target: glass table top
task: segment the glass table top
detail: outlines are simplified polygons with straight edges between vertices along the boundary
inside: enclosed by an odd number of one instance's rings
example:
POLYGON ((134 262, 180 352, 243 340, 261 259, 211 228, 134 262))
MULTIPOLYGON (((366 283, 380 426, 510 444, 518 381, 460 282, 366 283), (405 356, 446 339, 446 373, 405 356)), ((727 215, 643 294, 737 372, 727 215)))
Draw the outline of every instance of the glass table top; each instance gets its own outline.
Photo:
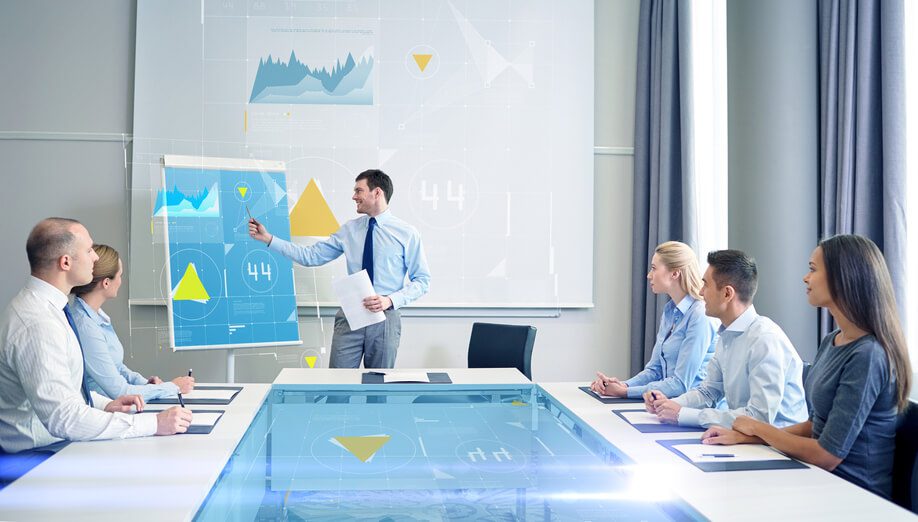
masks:
POLYGON ((335 391, 326 386, 274 386, 194 520, 222 520, 445 521, 522 520, 596 521, 605 520, 694 520, 704 518, 680 500, 658 501, 634 480, 635 467, 630 460, 535 385, 511 385, 459 390, 401 384, 335 391))

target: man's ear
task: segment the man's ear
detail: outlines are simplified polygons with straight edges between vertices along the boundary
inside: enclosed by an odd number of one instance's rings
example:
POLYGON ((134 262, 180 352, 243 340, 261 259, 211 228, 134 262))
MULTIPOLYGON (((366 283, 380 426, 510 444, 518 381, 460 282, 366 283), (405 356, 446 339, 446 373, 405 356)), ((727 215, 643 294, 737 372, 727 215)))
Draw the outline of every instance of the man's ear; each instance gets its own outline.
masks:
POLYGON ((724 294, 725 301, 729 302, 734 300, 737 296, 735 288, 730 285, 725 285, 723 289, 721 290, 724 294))
POLYGON ((73 260, 72 262, 72 257, 68 254, 63 254, 58 260, 58 268, 64 271, 69 271, 72 266, 73 260))

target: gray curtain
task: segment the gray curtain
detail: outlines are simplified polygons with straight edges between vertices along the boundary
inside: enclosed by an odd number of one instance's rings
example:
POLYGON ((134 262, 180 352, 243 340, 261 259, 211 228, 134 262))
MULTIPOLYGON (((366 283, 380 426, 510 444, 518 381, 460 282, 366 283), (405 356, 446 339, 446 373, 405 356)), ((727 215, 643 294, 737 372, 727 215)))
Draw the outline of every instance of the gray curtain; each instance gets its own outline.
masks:
MULTIPOLYGON (((906 216, 904 30, 904 0, 819 0, 820 144, 820 233, 823 238, 842 233, 857 233, 871 238, 884 252, 896 290, 901 319, 905 325, 906 257, 906 216)), ((833 328, 831 316, 824 310, 820 310, 820 339, 833 328)))
POLYGON ((690 27, 691 23, 690 0, 642 0, 640 7, 635 118, 634 173, 634 216, 632 266, 631 368, 633 374, 643 368, 652 350, 665 297, 657 298, 649 291, 645 278, 654 249, 661 242, 671 240, 682 241, 694 247, 697 243, 695 216, 692 128, 690 27))

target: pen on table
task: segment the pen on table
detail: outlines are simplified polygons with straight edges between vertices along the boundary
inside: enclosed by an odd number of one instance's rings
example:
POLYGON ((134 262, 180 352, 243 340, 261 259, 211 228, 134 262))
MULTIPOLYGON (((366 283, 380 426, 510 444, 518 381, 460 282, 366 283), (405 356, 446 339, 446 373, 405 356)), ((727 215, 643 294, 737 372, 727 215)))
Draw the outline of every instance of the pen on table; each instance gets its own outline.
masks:
POLYGON ((728 458, 735 457, 735 455, 733 454, 717 453, 711 453, 707 454, 703 454, 700 456, 705 457, 724 458, 728 458))

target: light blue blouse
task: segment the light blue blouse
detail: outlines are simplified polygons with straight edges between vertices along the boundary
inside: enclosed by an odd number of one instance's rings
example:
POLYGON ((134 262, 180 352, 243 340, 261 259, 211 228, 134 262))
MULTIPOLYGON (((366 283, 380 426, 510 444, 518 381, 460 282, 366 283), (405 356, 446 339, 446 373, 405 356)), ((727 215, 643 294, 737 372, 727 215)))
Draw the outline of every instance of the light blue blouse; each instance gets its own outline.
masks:
POLYGON ((665 306, 651 356, 644 370, 626 381, 628 397, 635 398, 641 397, 645 391, 658 390, 670 398, 677 397, 701 383, 706 375, 706 368, 715 351, 716 337, 714 323, 705 315, 704 302, 687 295, 676 305, 670 300, 665 306))
POLYGON ((87 375, 86 379, 89 389, 113 399, 123 395, 138 394, 146 400, 178 394, 179 388, 173 382, 165 382, 157 385, 147 384, 147 379, 139 373, 131 370, 123 364, 124 352, 123 347, 111 324, 110 318, 100 309, 98 313, 77 296, 74 301, 73 319, 76 326, 83 353, 87 375))

